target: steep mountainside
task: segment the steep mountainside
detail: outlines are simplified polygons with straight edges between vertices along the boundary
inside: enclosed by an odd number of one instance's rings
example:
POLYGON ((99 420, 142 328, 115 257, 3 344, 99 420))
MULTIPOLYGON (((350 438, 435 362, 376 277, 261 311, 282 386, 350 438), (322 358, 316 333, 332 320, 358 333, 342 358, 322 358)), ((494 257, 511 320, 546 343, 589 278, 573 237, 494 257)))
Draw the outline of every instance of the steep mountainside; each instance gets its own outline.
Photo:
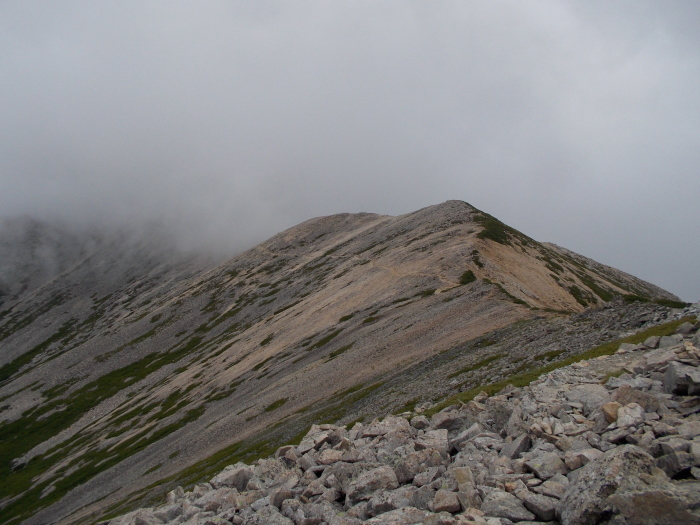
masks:
MULTIPOLYGON (((539 243, 463 202, 451 201, 396 218, 371 214, 343 214, 306 221, 219 266, 203 259, 177 257, 163 241, 96 235, 87 240, 33 222, 0 240, 8 257, 0 262, 0 452, 0 522, 13 523, 85 522, 152 484, 196 480, 230 457, 262 453, 305 432, 310 421, 347 422, 381 409, 377 399, 399 402, 436 401, 454 391, 498 378, 460 371, 465 363, 475 370, 485 368, 484 358, 503 368, 537 363, 535 350, 522 352, 488 338, 513 325, 564 333, 578 322, 569 315, 623 296, 633 305, 600 311, 610 329, 599 334, 594 343, 617 337, 634 318, 636 327, 664 319, 679 299, 664 290, 557 246, 539 243), (420 370, 454 366, 455 380, 446 388, 402 389, 400 377, 413 377, 411 386, 420 383, 420 370)), ((545 360, 569 355, 573 350, 559 348, 545 360)))

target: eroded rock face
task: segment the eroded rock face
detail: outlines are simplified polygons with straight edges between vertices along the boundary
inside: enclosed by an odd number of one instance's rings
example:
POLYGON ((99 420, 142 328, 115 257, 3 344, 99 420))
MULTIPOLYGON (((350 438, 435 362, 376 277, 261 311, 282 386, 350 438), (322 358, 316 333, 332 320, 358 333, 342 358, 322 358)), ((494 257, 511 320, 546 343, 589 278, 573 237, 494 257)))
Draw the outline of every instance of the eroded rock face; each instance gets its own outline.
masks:
POLYGON ((446 525, 469 524, 505 525, 536 522, 566 525, 667 525, 700 524, 700 399, 682 389, 668 387, 670 376, 688 386, 700 363, 700 351, 691 343, 692 332, 675 337, 661 352, 672 352, 672 357, 651 349, 658 341, 622 348, 620 355, 579 363, 551 372, 524 388, 508 388, 492 397, 482 393, 465 405, 450 407, 429 417, 390 417, 346 428, 330 425, 313 425, 299 445, 281 447, 272 458, 257 460, 254 465, 236 464, 228 467, 208 482, 186 492, 179 487, 168 494, 166 506, 135 512, 110 521, 109 525, 198 525, 203 524, 356 525, 361 523, 446 525), (602 382, 606 363, 632 371, 602 382))

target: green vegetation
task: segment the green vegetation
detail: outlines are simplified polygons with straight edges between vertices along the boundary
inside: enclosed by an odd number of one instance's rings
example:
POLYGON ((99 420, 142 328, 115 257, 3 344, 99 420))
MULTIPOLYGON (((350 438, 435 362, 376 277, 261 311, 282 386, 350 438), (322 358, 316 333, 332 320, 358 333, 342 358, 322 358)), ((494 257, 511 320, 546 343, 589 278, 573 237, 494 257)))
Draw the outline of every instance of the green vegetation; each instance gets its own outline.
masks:
POLYGON ((330 353, 328 357, 327 361, 333 360, 334 359, 352 347, 355 343, 356 342, 353 342, 336 350, 330 353))
POLYGON ((271 342, 274 336, 274 334, 270 334, 260 342, 260 346, 265 346, 271 342))
POLYGON ((342 329, 337 329, 322 338, 314 344, 307 349, 308 352, 316 348, 320 348, 332 340, 338 335, 339 335, 342 329))
POLYGON ((472 262, 478 267, 480 268, 484 268, 484 264, 483 263, 480 259, 478 250, 474 249, 471 253, 472 262))
POLYGON ((531 244, 536 242, 534 241, 517 230, 503 223, 494 217, 483 212, 474 215, 474 221, 481 225, 483 229, 476 235, 480 239, 488 239, 504 245, 512 245, 511 241, 513 237, 517 238, 524 244, 531 244))
POLYGON ((690 305, 691 303, 682 302, 668 299, 658 299, 653 302, 660 305, 672 308, 684 308, 690 305))
POLYGON ((653 301, 646 297, 641 296, 634 294, 626 294, 622 296, 626 303, 641 302, 645 303, 652 302, 664 306, 671 308, 684 308, 690 304, 690 303, 681 302, 668 299, 658 299, 653 301))
POLYGON ((466 285, 476 281, 477 279, 475 275, 472 270, 466 270, 461 276, 458 282, 462 285, 466 285))
POLYGON ((678 327, 685 322, 694 322, 696 317, 684 317, 684 318, 659 325, 630 336, 606 343, 588 350, 580 354, 568 357, 568 358, 539 367, 492 384, 478 386, 450 397, 437 404, 426 411, 425 415, 432 415, 453 404, 460 402, 465 403, 471 400, 482 390, 492 395, 511 384, 517 387, 526 386, 539 377, 554 370, 582 360, 587 360, 606 355, 613 355, 622 343, 639 344, 651 336, 657 336, 672 335, 678 327))
POLYGON ((369 316, 363 320, 363 324, 369 324, 374 322, 380 319, 382 317, 380 316, 369 316))
POLYGON ((161 468, 163 464, 159 463, 150 468, 143 473, 143 476, 145 476, 161 468))
POLYGON ((188 355, 200 345, 201 338, 193 337, 180 347, 164 353, 152 353, 125 367, 112 371, 74 391, 68 397, 52 399, 40 406, 28 410, 17 420, 0 425, 0 478, 4 480, 0 487, 0 499, 17 497, 2 510, 5 523, 12 523, 59 499, 71 489, 201 416, 204 412, 204 406, 190 410, 178 421, 157 429, 149 425, 133 436, 108 449, 91 449, 76 457, 73 461, 77 467, 64 477, 57 480, 47 478, 33 486, 33 480, 72 452, 87 444, 93 437, 89 434, 58 445, 45 453, 34 458, 22 468, 13 471, 11 462, 44 441, 66 429, 91 409, 129 385, 133 384, 166 365, 180 360, 188 355), (52 482, 56 488, 41 499, 42 491, 52 482))
POLYGON ((415 295, 416 297, 420 296, 421 297, 427 297, 433 295, 436 291, 436 289, 427 289, 420 292, 415 295))
POLYGON ((538 361, 542 361, 547 359, 551 360, 556 358, 565 352, 565 350, 561 349, 563 350, 556 350, 540 354, 534 357, 534 359, 538 361))
POLYGON ((475 363, 475 364, 464 367, 455 372, 448 375, 447 378, 450 379, 471 371, 475 371, 486 366, 495 361, 504 357, 505 357, 505 354, 495 354, 475 363))
POLYGON ((270 412, 275 410, 283 406, 289 400, 286 398, 282 398, 272 403, 268 406, 265 408, 265 412, 270 412))
POLYGON ((567 288, 569 292, 574 298, 578 303, 584 307, 588 307, 588 303, 581 289, 574 285, 567 288))
POLYGON ((151 316, 150 323, 155 323, 161 319, 162 315, 161 313, 151 316))
POLYGON ((352 313, 341 317, 339 320, 339 322, 344 322, 354 317, 354 314, 352 313))
POLYGON ((409 401, 405 404, 395 410, 394 410, 393 414, 400 414, 406 412, 412 412, 416 409, 415 408, 419 401, 420 403, 420 398, 416 398, 409 401))
POLYGON ((51 345, 63 339, 65 343, 69 339, 73 337, 71 334, 74 328, 75 320, 71 320, 66 322, 59 328, 57 332, 25 353, 19 356, 12 361, 0 367, 0 383, 8 379, 17 372, 24 366, 30 363, 33 359, 39 355, 51 345))

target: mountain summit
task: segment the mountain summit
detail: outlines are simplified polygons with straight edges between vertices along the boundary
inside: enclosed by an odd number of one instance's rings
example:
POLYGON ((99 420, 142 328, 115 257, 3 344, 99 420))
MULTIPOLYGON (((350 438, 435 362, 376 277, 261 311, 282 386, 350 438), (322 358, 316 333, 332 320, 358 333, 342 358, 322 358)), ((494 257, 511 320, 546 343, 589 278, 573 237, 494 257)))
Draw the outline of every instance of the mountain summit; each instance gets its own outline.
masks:
POLYGON ((544 360, 562 358, 618 336, 625 331, 663 320, 679 298, 653 285, 555 245, 538 242, 463 201, 450 201, 396 217, 368 214, 341 214, 305 221, 218 266, 205 259, 184 258, 163 246, 119 236, 95 235, 87 239, 32 221, 17 223, 0 240, 0 420, 0 516, 4 523, 82 523, 127 508, 152 490, 201 479, 232 458, 269 453, 277 444, 305 434, 311 421, 346 423, 411 404, 437 402, 454 392, 492 382, 544 360), (565 336, 584 333, 576 344, 565 336), (535 339, 551 346, 532 348, 535 339))

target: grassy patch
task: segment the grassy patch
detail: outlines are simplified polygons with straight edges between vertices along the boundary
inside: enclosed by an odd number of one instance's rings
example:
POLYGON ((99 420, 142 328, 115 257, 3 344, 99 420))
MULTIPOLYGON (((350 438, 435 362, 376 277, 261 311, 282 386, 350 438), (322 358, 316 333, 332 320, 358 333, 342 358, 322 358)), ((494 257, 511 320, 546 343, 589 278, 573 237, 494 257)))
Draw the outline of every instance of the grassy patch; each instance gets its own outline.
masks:
POLYGON ((451 379, 467 372, 474 371, 484 367, 497 360, 505 356, 505 354, 495 354, 473 364, 462 368, 455 372, 448 375, 447 378, 451 379))
POLYGON ((459 283, 462 285, 466 285, 476 281, 477 279, 475 275, 472 270, 467 270, 460 276, 459 283))
POLYGON ((336 350, 330 353, 328 357, 327 361, 333 360, 334 359, 349 349, 353 346, 355 342, 353 342, 336 350))
POLYGON ((546 359, 554 359, 559 356, 565 352, 565 350, 556 350, 548 352, 538 355, 533 358, 538 361, 542 361, 546 359))
POLYGON ((282 398, 272 403, 265 408, 265 412, 270 412, 275 410, 281 407, 288 402, 288 398, 282 398))
POLYGON ((150 468, 143 473, 143 476, 145 476, 161 468, 163 464, 159 463, 150 468))
POLYGON ((314 349, 322 347, 332 340, 338 335, 339 335, 342 329, 337 329, 322 338, 306 350, 310 351, 314 349))
POLYGON ((274 336, 274 334, 270 334, 260 342, 260 346, 265 346, 271 342, 274 336))
POLYGON ((342 316, 339 320, 339 322, 344 322, 348 320, 349 320, 354 317, 354 314, 347 314, 349 315, 342 316))

